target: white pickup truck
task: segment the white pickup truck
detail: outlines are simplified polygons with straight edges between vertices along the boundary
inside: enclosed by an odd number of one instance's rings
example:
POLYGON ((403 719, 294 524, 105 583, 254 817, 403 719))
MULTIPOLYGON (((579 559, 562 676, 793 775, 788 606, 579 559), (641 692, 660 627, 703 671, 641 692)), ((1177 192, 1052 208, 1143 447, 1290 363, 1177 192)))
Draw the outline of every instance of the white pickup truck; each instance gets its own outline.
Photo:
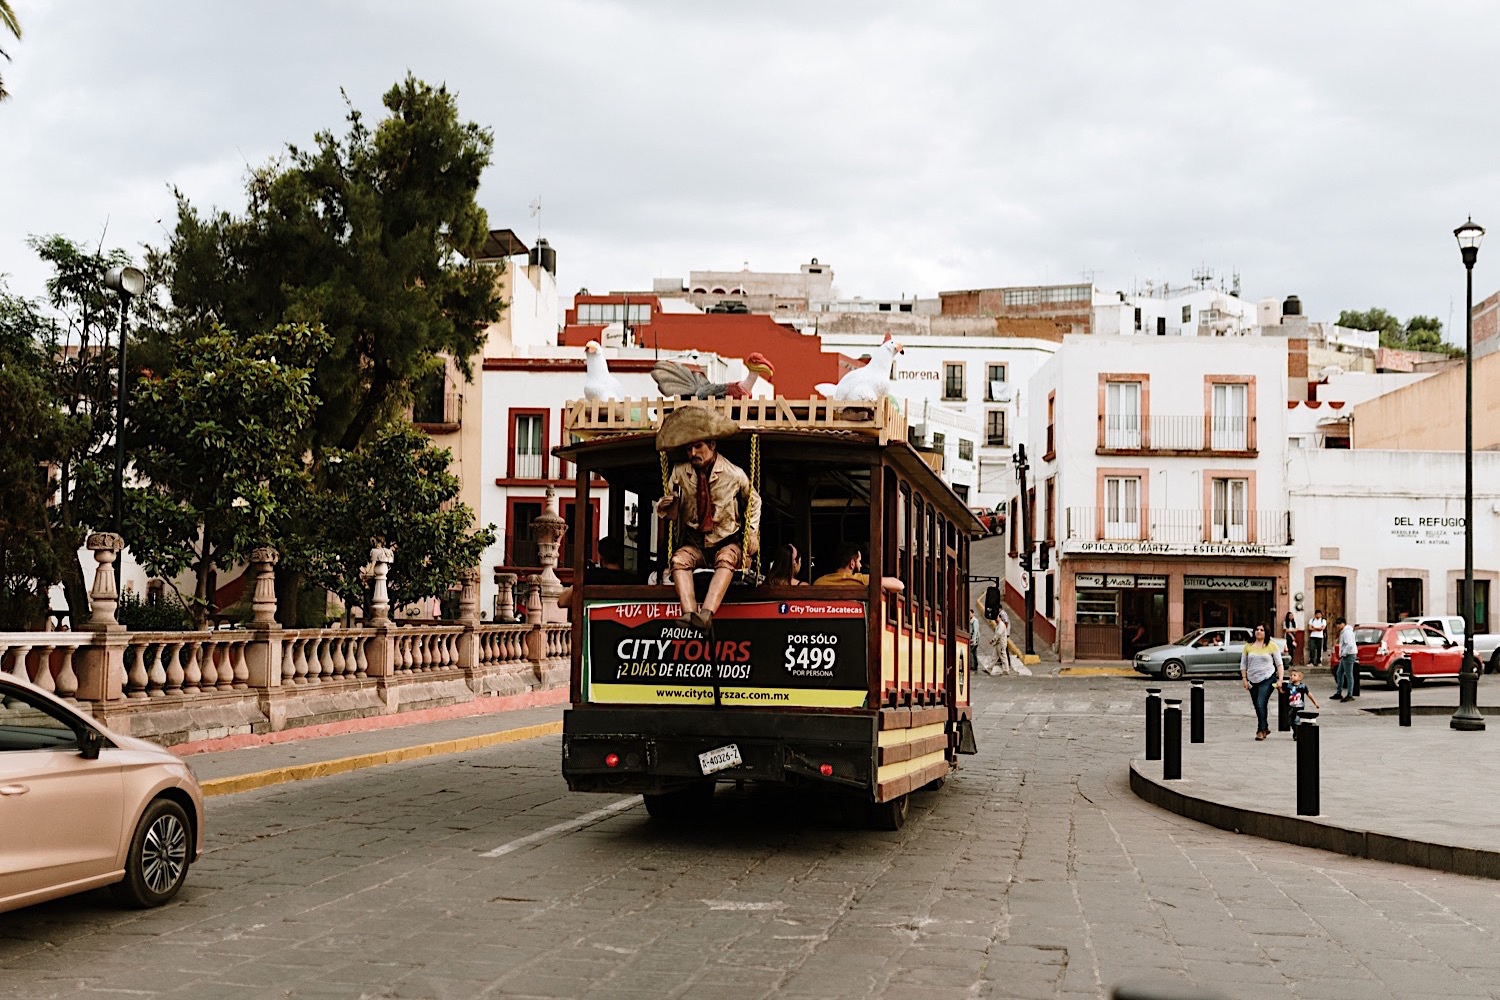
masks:
MULTIPOLYGON (((1500 672, 1500 633, 1483 633, 1474 635, 1474 655, 1481 665, 1481 671, 1485 673, 1500 672)), ((1412 619, 1441 632, 1449 639, 1460 645, 1465 642, 1465 624, 1463 616, 1426 616, 1412 619)))

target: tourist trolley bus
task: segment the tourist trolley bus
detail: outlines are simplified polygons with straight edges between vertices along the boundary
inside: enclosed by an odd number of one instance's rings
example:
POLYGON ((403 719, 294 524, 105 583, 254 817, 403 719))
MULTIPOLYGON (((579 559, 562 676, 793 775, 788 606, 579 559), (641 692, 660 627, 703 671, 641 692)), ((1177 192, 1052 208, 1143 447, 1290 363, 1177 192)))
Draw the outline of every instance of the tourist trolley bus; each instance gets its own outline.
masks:
POLYGON ((891 400, 878 405, 772 399, 574 401, 565 407, 563 444, 555 454, 572 464, 577 487, 569 518, 574 586, 567 602, 572 624, 571 706, 564 716, 562 770, 571 790, 642 793, 652 817, 687 816, 708 806, 717 782, 768 782, 810 786, 846 794, 878 829, 899 829, 906 817, 910 792, 941 786, 961 754, 974 752, 969 692, 968 575, 970 540, 985 529, 906 437, 906 422, 891 400), (763 583, 766 565, 747 556, 708 634, 683 626, 671 580, 647 584, 653 557, 663 566, 670 557, 668 526, 655 518, 653 504, 664 492, 668 468, 682 456, 656 451, 655 429, 672 409, 687 405, 712 407, 741 428, 718 447, 749 476, 762 499, 761 561, 789 541, 805 554, 801 586, 763 583), (601 534, 625 540, 626 567, 641 583, 589 584, 587 541, 601 534), (850 542, 864 547, 870 584, 806 585, 834 567, 835 553, 850 542), (881 576, 899 578, 905 590, 883 590, 881 576), (596 525, 605 493, 609 524, 596 525))

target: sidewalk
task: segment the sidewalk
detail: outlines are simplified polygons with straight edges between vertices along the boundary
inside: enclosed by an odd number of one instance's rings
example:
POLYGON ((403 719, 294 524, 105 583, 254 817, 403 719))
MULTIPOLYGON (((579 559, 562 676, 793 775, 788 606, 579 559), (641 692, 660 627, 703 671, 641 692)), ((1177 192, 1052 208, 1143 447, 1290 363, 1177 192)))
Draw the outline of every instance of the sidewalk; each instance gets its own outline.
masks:
MULTIPOLYGON (((1248 698, 1228 700, 1233 714, 1205 719, 1205 744, 1190 744, 1190 685, 1161 683, 1163 697, 1182 698, 1182 779, 1164 781, 1161 761, 1144 760, 1144 689, 1139 754, 1130 764, 1130 784, 1136 794, 1155 805, 1226 830, 1378 860, 1500 879, 1500 706, 1482 678, 1478 700, 1487 728, 1478 732, 1455 732, 1448 723, 1459 698, 1456 683, 1434 683, 1414 689, 1411 728, 1398 726, 1397 693, 1366 683, 1358 700, 1334 704, 1314 687, 1324 706, 1319 716, 1319 815, 1297 816, 1297 745, 1287 733, 1275 732, 1264 742, 1253 741, 1254 720, 1248 698)), ((1276 725, 1276 706, 1273 700, 1270 717, 1276 725)), ((1214 700, 1222 705, 1226 700, 1215 690, 1214 700)))
POLYGON ((255 736, 239 736, 175 746, 170 749, 187 760, 202 784, 205 796, 222 795, 406 760, 451 753, 561 732, 561 717, 569 695, 565 687, 523 696, 494 698, 392 716, 380 716, 255 736))

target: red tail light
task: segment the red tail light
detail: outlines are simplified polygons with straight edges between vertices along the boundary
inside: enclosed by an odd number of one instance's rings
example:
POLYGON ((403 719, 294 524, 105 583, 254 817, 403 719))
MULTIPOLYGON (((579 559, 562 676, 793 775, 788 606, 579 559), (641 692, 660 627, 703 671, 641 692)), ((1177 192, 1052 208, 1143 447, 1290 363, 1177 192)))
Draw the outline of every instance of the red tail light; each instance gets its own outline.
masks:
POLYGON ((824 763, 819 766, 819 773, 825 777, 831 777, 834 770, 832 764, 824 763))
POLYGON ((604 757, 604 762, 606 767, 613 768, 617 767, 620 762, 620 758, 618 754, 611 752, 604 757))

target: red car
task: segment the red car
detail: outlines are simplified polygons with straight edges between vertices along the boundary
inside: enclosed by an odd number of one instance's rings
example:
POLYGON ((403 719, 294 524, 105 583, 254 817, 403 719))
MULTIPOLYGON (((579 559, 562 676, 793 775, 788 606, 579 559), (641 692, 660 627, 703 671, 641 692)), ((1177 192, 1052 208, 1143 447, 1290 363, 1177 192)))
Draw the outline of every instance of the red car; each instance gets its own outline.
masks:
POLYGON ((1384 682, 1388 688, 1394 689, 1403 673, 1416 683, 1433 678, 1458 678, 1463 658, 1463 647, 1454 643, 1437 630, 1414 621, 1396 623, 1362 624, 1354 627, 1359 669, 1370 673, 1375 680, 1384 682))

